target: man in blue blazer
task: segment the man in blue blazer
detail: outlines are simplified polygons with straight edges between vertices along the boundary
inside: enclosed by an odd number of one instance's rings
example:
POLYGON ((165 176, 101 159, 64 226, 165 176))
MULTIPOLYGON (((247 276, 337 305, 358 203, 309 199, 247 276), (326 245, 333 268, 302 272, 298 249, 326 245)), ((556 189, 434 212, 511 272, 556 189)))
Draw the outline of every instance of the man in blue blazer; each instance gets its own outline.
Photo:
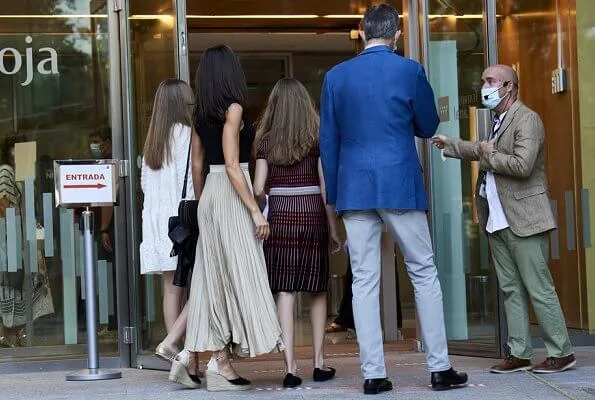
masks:
POLYGON ((348 238, 353 276, 353 307, 366 395, 393 389, 385 368, 379 305, 380 271, 380 239, 383 222, 388 226, 403 254, 414 289, 419 317, 433 389, 442 390, 467 382, 467 375, 453 370, 449 362, 445 329, 441 289, 435 265, 426 212, 428 208, 421 167, 416 150, 415 137, 431 139, 439 123, 432 90, 421 65, 392 53, 394 45, 400 34, 398 11, 387 3, 371 6, 365 13, 360 34, 365 43, 365 50, 353 59, 336 66, 327 73, 323 85, 321 104, 320 148, 328 201, 343 216, 348 238))

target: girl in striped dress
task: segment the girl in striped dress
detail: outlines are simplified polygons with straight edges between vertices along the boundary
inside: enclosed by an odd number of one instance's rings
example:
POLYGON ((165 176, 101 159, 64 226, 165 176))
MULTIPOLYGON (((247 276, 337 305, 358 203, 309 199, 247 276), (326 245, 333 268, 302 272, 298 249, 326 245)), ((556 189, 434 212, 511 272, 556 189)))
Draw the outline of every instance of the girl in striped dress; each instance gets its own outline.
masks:
POLYGON ((301 378, 297 377, 293 351, 294 333, 294 305, 296 292, 309 292, 312 296, 310 313, 313 333, 314 363, 313 380, 325 381, 334 377, 335 370, 324 366, 323 352, 324 332, 327 315, 326 294, 329 270, 329 243, 333 251, 340 251, 340 241, 337 233, 334 209, 325 206, 325 192, 318 148, 319 118, 312 100, 304 86, 295 79, 282 79, 273 88, 266 107, 258 124, 256 144, 257 149, 254 193, 263 209, 265 201, 265 187, 269 187, 268 214, 270 237, 263 245, 271 290, 277 294, 277 306, 285 347, 286 375, 283 382, 284 387, 295 387, 301 384, 301 378))

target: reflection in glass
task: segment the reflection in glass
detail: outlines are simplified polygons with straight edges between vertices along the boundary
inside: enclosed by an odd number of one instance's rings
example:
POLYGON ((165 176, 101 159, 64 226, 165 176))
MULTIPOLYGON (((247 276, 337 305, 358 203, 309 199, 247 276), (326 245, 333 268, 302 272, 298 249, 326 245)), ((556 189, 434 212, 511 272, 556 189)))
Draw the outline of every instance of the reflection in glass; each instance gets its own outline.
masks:
MULTIPOLYGON (((495 279, 489 268, 486 240, 473 216, 474 207, 475 167, 472 163, 455 160, 442 161, 439 150, 430 149, 433 231, 436 262, 443 291, 447 335, 449 340, 493 344, 496 338, 494 293, 495 279)), ((474 107, 482 107, 478 92, 481 87, 481 75, 484 68, 484 48, 483 19, 473 17, 483 13, 483 2, 430 0, 428 21, 430 37, 428 51, 429 79, 434 91, 441 121, 437 133, 468 140, 475 140, 470 118, 474 107)))
MULTIPOLYGON (((130 1, 129 16, 131 43, 131 55, 133 70, 133 95, 135 140, 137 159, 140 160, 152 111, 154 96, 159 84, 164 80, 176 77, 174 29, 173 1, 148 2, 140 1, 130 1)), ((162 310, 162 293, 163 287, 161 275, 141 275, 140 279, 139 292, 140 331, 142 343, 141 348, 150 354, 158 343, 166 336, 162 310)), ((137 181, 136 211, 140 217, 143 204, 143 196, 140 183, 140 163, 136 163, 137 168, 133 168, 133 173, 137 181)), ((137 231, 140 239, 141 226, 139 217, 137 231)))
MULTIPOLYGON (((0 170, 0 253, 0 362, 16 357, 49 357, 84 354, 86 335, 81 269, 82 260, 78 251, 79 236, 78 223, 79 210, 55 209, 53 202, 53 159, 90 158, 89 135, 103 129, 111 136, 109 125, 109 105, 107 9, 105 5, 92 8, 89 1, 20 1, 3 5, 0 29, 0 141, 14 151, 12 160, 3 155, 0 170)), ((111 261, 100 255, 101 272, 105 278, 98 294, 101 303, 109 305, 101 312, 100 350, 103 355, 117 352, 117 335, 113 302, 113 268, 111 261)))

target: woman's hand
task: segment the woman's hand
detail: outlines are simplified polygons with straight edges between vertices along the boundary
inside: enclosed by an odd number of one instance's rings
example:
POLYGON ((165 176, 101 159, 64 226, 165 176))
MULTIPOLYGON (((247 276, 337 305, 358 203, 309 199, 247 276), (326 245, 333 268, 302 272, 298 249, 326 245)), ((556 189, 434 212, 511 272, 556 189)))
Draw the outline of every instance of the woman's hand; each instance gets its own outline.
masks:
POLYGON ((256 237, 259 239, 264 240, 268 239, 270 232, 269 224, 265 218, 260 210, 255 210, 251 212, 252 218, 255 225, 256 233, 256 237))
POLYGON ((330 235, 330 240, 331 253, 334 254, 340 251, 342 247, 342 243, 341 240, 336 232, 332 232, 330 235))

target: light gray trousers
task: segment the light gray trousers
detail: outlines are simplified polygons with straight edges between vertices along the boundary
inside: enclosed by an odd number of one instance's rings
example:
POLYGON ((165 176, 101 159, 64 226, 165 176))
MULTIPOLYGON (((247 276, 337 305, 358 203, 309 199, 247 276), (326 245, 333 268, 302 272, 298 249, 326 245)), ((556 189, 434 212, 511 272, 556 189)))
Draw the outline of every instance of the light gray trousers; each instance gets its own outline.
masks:
POLYGON ((426 212, 415 210, 400 211, 379 209, 367 211, 351 211, 344 214, 343 218, 346 229, 353 279, 353 307, 355 324, 360 351, 361 368, 364 379, 387 378, 384 356, 380 312, 381 240, 382 224, 386 224, 402 252, 414 290, 418 317, 420 323, 429 371, 434 372, 450 369, 444 320, 442 293, 434 259, 426 212))

